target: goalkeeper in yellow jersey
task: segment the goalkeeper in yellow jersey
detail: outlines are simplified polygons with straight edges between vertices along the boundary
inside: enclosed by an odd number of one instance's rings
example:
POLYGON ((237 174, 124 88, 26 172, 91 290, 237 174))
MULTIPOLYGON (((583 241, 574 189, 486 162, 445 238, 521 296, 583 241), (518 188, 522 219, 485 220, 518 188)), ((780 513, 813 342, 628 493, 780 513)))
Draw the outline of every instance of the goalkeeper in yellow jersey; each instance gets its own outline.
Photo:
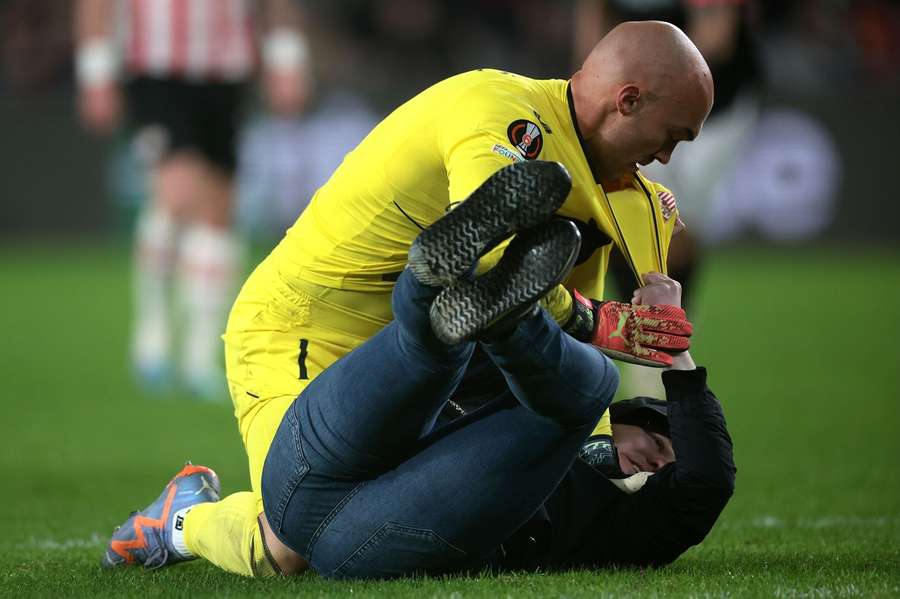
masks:
MULTIPOLYGON (((625 254, 640 288, 642 272, 665 272, 667 246, 678 216, 658 199, 665 190, 640 176, 639 165, 667 161, 677 144, 697 137, 714 99, 708 66, 683 32, 663 22, 624 23, 605 36, 570 80, 536 80, 501 71, 479 70, 452 77, 422 92, 389 115, 345 159, 284 238, 248 279, 232 310, 224 337, 228 382, 250 467, 251 489, 219 500, 216 476, 196 465, 181 471, 157 502, 132 516, 114 535, 102 561, 107 566, 140 563, 157 567, 199 556, 229 571, 251 576, 299 572, 316 563, 315 541, 366 482, 377 480, 397 464, 377 458, 385 452, 395 457, 397 447, 364 446, 337 433, 316 457, 342 463, 341 484, 332 486, 309 474, 309 466, 282 452, 268 451, 290 407, 311 406, 312 389, 338 385, 341 398, 367 405, 370 391, 395 384, 362 349, 396 321, 391 294, 409 264, 420 286, 443 290, 431 307, 432 330, 446 347, 466 346, 533 316, 530 305, 538 300, 549 327, 564 330, 567 346, 587 341, 616 358, 667 367, 671 354, 686 349, 690 327, 679 308, 592 302, 584 298, 601 298, 607 261, 613 243, 625 254), (285 510, 298 514, 293 497, 311 485, 319 489, 286 534, 285 510), (265 476, 286 475, 293 481, 282 490, 265 492, 265 476), (527 266, 534 255, 562 259, 552 266, 527 266), (556 249, 542 253, 545 242, 556 249)), ((461 368, 435 388, 420 388, 425 414, 404 407, 386 420, 418 423, 416 437, 427 443, 438 409, 445 405, 466 369, 461 368)), ((610 435, 608 416, 600 417, 615 387, 615 374, 600 360, 597 384, 602 396, 588 412, 597 417, 585 434, 610 435)), ((549 491, 562 474, 550 467, 537 487, 549 491)), ((583 409, 576 421, 584 429, 583 409)))

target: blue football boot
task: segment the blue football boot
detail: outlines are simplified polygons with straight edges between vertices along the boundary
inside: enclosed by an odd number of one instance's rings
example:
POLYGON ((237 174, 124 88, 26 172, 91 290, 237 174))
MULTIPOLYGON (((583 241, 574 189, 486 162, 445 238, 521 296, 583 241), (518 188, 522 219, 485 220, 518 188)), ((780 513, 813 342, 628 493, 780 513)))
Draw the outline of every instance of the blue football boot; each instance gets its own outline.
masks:
POLYGON ((186 508, 202 503, 219 501, 220 483, 214 471, 209 468, 188 463, 169 482, 160 496, 144 510, 133 512, 126 522, 115 530, 101 562, 103 568, 140 564, 149 569, 154 569, 191 558, 183 556, 173 543, 173 531, 181 527, 183 519, 179 513, 186 508))
POLYGON ((173 376, 171 366, 165 362, 156 363, 133 364, 132 369, 133 378, 141 390, 150 396, 157 397, 161 396, 169 392, 173 387, 173 376))

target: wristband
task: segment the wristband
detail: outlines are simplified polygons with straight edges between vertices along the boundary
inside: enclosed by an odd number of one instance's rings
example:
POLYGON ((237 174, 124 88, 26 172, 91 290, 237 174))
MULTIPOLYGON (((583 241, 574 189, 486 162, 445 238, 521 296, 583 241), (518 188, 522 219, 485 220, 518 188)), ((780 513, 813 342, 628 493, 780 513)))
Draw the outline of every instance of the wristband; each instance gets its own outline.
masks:
POLYGON ((114 44, 106 38, 91 38, 79 45, 76 57, 76 77, 79 84, 86 87, 110 82, 115 78, 118 65, 114 44))
POLYGON ((586 342, 590 341, 595 327, 594 307, 592 301, 582 296, 577 290, 572 290, 572 314, 568 320, 561 327, 564 331, 579 341, 586 342))

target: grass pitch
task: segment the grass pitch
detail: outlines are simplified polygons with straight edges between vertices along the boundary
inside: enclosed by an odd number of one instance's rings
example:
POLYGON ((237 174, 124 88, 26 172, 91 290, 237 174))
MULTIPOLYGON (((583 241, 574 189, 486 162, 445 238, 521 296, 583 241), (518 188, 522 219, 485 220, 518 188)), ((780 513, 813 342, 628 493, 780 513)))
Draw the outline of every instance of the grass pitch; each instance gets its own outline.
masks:
POLYGON ((101 572, 97 562, 112 527, 156 496, 185 459, 213 466, 221 476, 225 493, 245 489, 248 480, 240 440, 228 405, 197 404, 174 392, 158 398, 141 393, 129 379, 127 355, 129 249, 121 244, 0 246, 0 312, 3 434, 0 443, 0 596, 27 597, 163 596, 446 597, 524 597, 749 596, 780 597, 900 596, 900 351, 900 249, 720 250, 713 257, 699 290, 694 355, 710 371, 710 384, 722 400, 735 443, 738 472, 736 495, 706 542, 666 569, 507 575, 499 577, 410 580, 381 583, 331 583, 310 575, 291 580, 264 581, 241 579, 197 561, 152 573, 139 570, 101 572))

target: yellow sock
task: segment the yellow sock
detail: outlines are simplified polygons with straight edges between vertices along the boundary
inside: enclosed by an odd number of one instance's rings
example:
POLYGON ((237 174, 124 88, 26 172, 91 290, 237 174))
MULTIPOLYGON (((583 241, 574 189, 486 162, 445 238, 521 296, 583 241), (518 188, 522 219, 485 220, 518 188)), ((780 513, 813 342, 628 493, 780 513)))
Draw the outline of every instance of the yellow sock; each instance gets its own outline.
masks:
POLYGON ((606 410, 599 421, 591 435, 592 436, 603 435, 612 436, 612 431, 610 419, 609 410, 606 410))
POLYGON ((184 518, 184 540, 191 553, 208 561, 227 571, 251 577, 276 576, 276 571, 267 555, 258 520, 259 509, 257 496, 251 492, 241 492, 230 495, 218 502, 196 505, 184 518))

